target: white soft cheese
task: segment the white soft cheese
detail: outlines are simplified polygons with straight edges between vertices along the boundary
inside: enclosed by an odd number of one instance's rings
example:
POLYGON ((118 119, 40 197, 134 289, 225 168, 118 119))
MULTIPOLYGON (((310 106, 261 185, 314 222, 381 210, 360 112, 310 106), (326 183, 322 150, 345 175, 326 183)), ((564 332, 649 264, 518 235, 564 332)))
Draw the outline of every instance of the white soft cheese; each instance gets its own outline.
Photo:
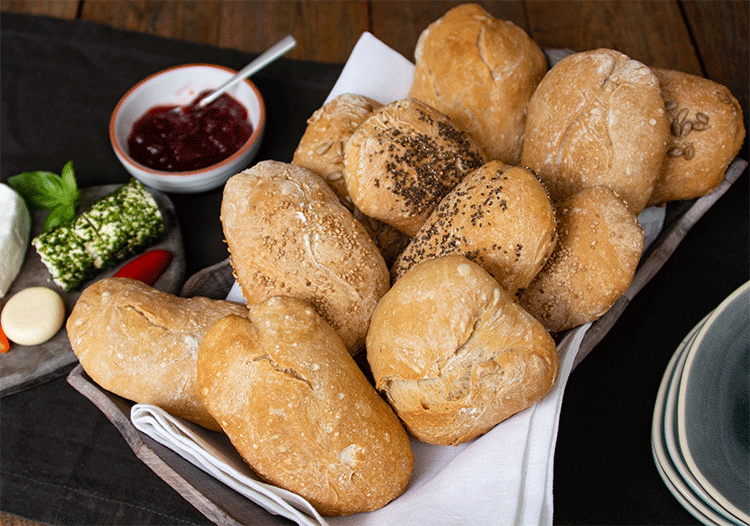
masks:
POLYGON ((31 223, 29 211, 20 195, 7 185, 0 183, 0 297, 4 296, 21 269, 29 242, 31 223))
POLYGON ((29 287, 13 295, 4 306, 0 315, 0 324, 9 340, 20 345, 37 345, 45 342, 52 338, 61 328, 65 319, 65 307, 62 298, 54 291, 45 287, 29 287))

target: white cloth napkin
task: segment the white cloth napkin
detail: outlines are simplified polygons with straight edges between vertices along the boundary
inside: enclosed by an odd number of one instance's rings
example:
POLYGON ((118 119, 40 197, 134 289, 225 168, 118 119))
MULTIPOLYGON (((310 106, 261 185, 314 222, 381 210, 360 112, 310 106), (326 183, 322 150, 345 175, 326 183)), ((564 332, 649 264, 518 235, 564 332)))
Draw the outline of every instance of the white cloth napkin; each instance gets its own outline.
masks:
MULTIPOLYGON (((433 446, 412 439, 415 463, 413 476, 404 494, 380 510, 343 517, 321 518, 300 497, 258 483, 227 441, 220 444, 190 438, 174 423, 176 419, 153 407, 133 407, 132 419, 137 428, 167 446, 174 449, 193 462, 270 511, 302 524, 359 525, 389 525, 397 524, 451 526, 458 524, 551 525, 553 513, 553 461, 563 392, 581 342, 591 324, 568 331, 558 346, 561 363, 558 379, 552 389, 540 402, 508 419, 474 441, 456 446, 433 446), (286 507, 279 499, 289 502, 286 507)), ((414 65, 368 33, 363 33, 327 100, 346 92, 362 94, 384 103, 405 97, 411 85, 414 65)), ((646 247, 657 236, 663 225, 665 212, 662 207, 645 210, 639 217, 646 235, 646 247)), ((236 282, 226 299, 245 302, 236 282)))

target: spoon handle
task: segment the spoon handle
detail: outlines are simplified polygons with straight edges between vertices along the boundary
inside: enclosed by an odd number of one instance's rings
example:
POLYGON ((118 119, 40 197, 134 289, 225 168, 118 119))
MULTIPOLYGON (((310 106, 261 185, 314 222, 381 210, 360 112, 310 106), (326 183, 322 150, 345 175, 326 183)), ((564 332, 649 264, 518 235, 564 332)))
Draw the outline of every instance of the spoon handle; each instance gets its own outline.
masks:
POLYGON ((226 81, 218 87, 211 93, 199 101, 198 106, 202 107, 208 104, 217 98, 223 93, 239 82, 250 76, 293 48, 297 44, 292 35, 287 35, 243 68, 235 75, 226 81))

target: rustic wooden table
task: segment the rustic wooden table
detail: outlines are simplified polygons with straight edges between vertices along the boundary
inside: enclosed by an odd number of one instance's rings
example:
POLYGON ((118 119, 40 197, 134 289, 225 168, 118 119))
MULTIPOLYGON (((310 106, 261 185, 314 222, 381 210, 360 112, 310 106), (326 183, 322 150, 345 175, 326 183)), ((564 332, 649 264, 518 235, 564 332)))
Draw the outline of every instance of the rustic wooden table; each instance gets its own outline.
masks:
MULTIPOLYGON (((0 11, 26 13, 73 20, 77 19, 97 22, 117 28, 256 53, 261 52, 286 34, 293 34, 299 44, 286 56, 296 59, 335 63, 344 63, 361 33, 367 30, 412 61, 416 42, 422 30, 452 7, 461 3, 453 1, 387 1, 381 0, 303 1, 133 0, 0 0, 0 11)), ((562 1, 519 0, 477 2, 498 18, 510 20, 527 31, 542 47, 567 48, 577 51, 605 47, 616 49, 650 66, 675 69, 707 77, 727 86, 739 100, 745 112, 745 127, 750 130, 748 123, 748 2, 744 0, 705 1, 695 0, 623 1, 562 1)), ((36 523, 0 512, 0 524, 27 525, 36 523)), ((747 139, 740 155, 748 159, 747 139)))
MULTIPOLYGON (((287 56, 291 58, 324 62, 344 63, 362 31, 368 31, 412 61, 416 42, 422 30, 452 7, 463 3, 458 1, 322 0, 300 1, 184 0, 0 0, 0 11, 30 13, 66 19, 90 20, 118 28, 257 53, 261 52, 287 34, 293 34, 299 43, 287 56)), ((748 121, 748 0, 692 0, 610 1, 508 0, 478 2, 496 17, 509 20, 526 30, 542 47, 567 48, 578 51, 602 47, 613 48, 650 66, 675 69, 704 76, 727 86, 738 99, 745 110, 746 129, 748 121)))

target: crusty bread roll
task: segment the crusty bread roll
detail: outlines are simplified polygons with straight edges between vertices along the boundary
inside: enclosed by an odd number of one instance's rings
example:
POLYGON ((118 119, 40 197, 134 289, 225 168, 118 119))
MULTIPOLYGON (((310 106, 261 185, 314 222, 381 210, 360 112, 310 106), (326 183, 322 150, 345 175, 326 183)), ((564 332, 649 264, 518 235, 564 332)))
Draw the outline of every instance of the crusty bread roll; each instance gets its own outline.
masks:
POLYGON ((360 222, 356 221, 321 177, 306 169, 290 164, 273 161, 263 161, 229 179, 225 186, 221 207, 221 220, 236 279, 249 305, 276 295, 288 295, 308 300, 323 318, 337 331, 352 354, 356 354, 362 349, 370 317, 379 299, 389 289, 390 281, 388 269, 380 253, 360 222))
POLYGON ((470 133, 491 159, 501 160, 509 164, 519 164, 529 99, 548 68, 546 57, 540 47, 520 28, 511 22, 494 18, 477 4, 464 4, 452 9, 422 32, 416 45, 414 79, 409 96, 422 100, 453 119, 457 127, 470 133))
POLYGON ((428 444, 453 445, 470 440, 484 433, 503 420, 537 402, 549 391, 558 376, 559 360, 553 339, 540 323, 515 303, 510 295, 480 266, 462 256, 445 256, 420 263, 404 275, 383 298, 375 311, 367 338, 367 356, 377 387, 387 398, 412 435, 428 444))
POLYGON ((202 342, 197 361, 198 378, 204 402, 244 459, 264 480, 305 497, 323 515, 343 515, 380 508, 403 492, 412 474, 413 457, 408 436, 393 411, 377 393, 348 353, 339 336, 305 301, 289 297, 273 297, 252 307, 248 317, 229 316, 215 323, 202 342))
POLYGON ((248 309, 236 303, 199 297, 182 298, 152 288, 139 281, 125 278, 107 278, 96 282, 84 290, 73 308, 66 325, 71 346, 86 373, 101 387, 134 402, 156 405, 174 416, 180 417, 212 430, 221 429, 202 403, 197 383, 196 362, 199 345, 205 333, 218 319, 231 314, 245 316, 248 309))
POLYGON ((345 146, 344 175, 350 197, 356 206, 366 215, 387 223, 409 236, 414 235, 443 197, 470 172, 484 164, 484 154, 469 135, 455 126, 450 119, 433 108, 415 99, 407 98, 390 103, 375 111, 355 132, 345 146))
POLYGON ((304 167, 316 173, 325 179, 342 201, 348 200, 348 193, 343 176, 344 165, 343 161, 345 144, 360 125, 377 109, 382 106, 379 102, 363 95, 344 93, 334 98, 313 113, 307 121, 307 127, 294 153, 292 164, 304 167))
POLYGON ((609 187, 599 186, 586 188, 557 205, 559 241, 546 265, 520 298, 519 304, 538 319, 550 332, 557 333, 596 320, 605 313, 630 286, 643 250, 644 240, 643 230, 635 215, 629 210, 625 202, 609 187))
POLYGON ((531 168, 546 182, 554 203, 563 200, 588 186, 607 185, 622 196, 636 216, 645 207, 651 195, 667 150, 669 127, 657 78, 648 67, 614 50, 599 49, 570 55, 559 62, 546 74, 529 102, 527 124, 521 163, 531 168))
POLYGON ((379 102, 361 95, 345 93, 334 98, 313 113, 307 122, 307 126, 293 157, 293 164, 304 167, 323 177, 342 202, 363 225, 379 248, 387 264, 391 264, 408 242, 408 237, 392 227, 373 218, 368 217, 355 207, 349 195, 343 175, 344 165, 343 158, 345 145, 356 129, 371 115, 374 110, 382 106, 379 102))
POLYGON ((446 196, 392 266, 392 280, 398 279, 412 267, 425 259, 452 254, 462 254, 482 266, 513 296, 528 285, 543 266, 556 243, 556 223, 555 212, 546 190, 535 174, 522 167, 510 167, 499 161, 491 161, 470 174, 446 196))
POLYGON ((648 204, 657 205, 670 201, 696 198, 715 190, 723 179, 726 169, 742 147, 745 135, 741 105, 726 87, 708 79, 673 70, 653 69, 659 80, 671 129, 670 141, 666 160, 648 204))

